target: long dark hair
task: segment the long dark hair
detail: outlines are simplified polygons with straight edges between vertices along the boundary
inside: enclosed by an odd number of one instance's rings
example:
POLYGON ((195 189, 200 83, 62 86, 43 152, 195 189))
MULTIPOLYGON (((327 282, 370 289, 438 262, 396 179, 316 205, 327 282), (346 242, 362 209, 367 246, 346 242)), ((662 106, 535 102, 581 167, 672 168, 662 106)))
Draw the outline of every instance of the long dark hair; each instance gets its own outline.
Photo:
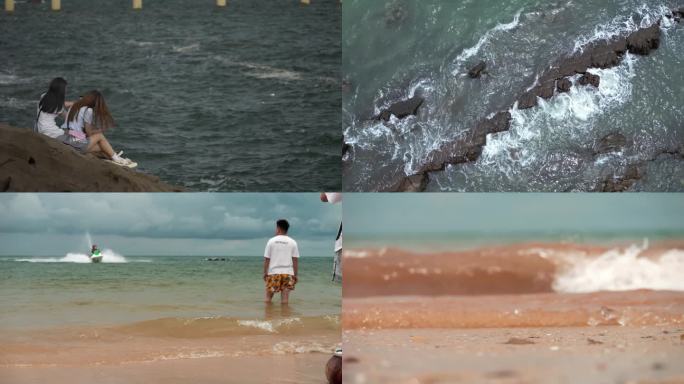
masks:
POLYGON ((52 80, 50 83, 48 91, 42 98, 39 103, 39 107, 40 111, 48 113, 59 113, 64 107, 65 97, 67 82, 64 78, 59 77, 52 80))
POLYGON ((93 109, 93 125, 100 130, 105 130, 114 126, 115 124, 106 104, 103 96, 98 90, 94 90, 87 93, 72 105, 69 111, 67 118, 68 121, 74 121, 81 108, 86 107, 93 109))

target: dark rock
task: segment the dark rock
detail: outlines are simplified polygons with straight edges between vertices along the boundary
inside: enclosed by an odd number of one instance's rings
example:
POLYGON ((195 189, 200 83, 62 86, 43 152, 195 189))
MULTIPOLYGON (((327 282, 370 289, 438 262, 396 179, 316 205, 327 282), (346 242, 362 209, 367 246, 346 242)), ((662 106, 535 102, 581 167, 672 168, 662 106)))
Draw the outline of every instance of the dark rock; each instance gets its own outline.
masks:
POLYGON ((622 149, 626 144, 626 140, 625 136, 619 133, 612 133, 603 137, 599 142, 595 150, 595 154, 603 154, 612 152, 616 152, 622 149))
POLYGON ((535 88, 535 91, 536 95, 542 98, 547 100, 553 97, 555 89, 555 81, 551 80, 539 85, 535 88))
POLYGON ((480 62, 469 70, 468 75, 471 78, 475 79, 480 77, 484 72, 486 68, 486 64, 484 61, 480 61, 480 62))
POLYGON ((411 115, 416 115, 419 108, 423 103, 424 99, 419 96, 414 96, 412 98, 392 104, 388 109, 381 111, 381 112, 377 119, 387 121, 390 119, 391 115, 393 115, 400 119, 404 118, 411 115))
POLYGON ((509 340, 502 344, 519 345, 523 345, 536 344, 535 342, 525 339, 521 338, 510 337, 509 340))
POLYGON ((558 92, 563 93, 569 92, 572 86, 571 82, 568 78, 564 78, 559 81, 558 80, 557 86, 558 92))
POLYGON ((529 91, 522 95, 518 100, 518 109, 528 109, 536 106, 537 104, 537 96, 535 92, 529 91))
POLYGON ((343 137, 342 153, 342 157, 343 156, 348 152, 351 150, 351 145, 345 142, 343 137))
POLYGON ((385 22, 387 26, 394 26, 402 24, 404 20, 406 20, 408 13, 403 5, 398 1, 393 1, 385 4, 385 22))
POLYGON ((682 7, 678 9, 674 9, 672 12, 672 17, 674 17, 675 21, 679 22, 683 17, 684 19, 684 7, 682 7))
POLYGON ((603 342, 590 338, 588 338, 587 341, 589 345, 592 345, 603 344, 603 342))
POLYGON ((621 60, 621 56, 614 51, 606 51, 599 53, 593 54, 591 57, 591 67, 602 68, 602 69, 611 68, 619 64, 621 60))
POLYGON ((158 177, 109 163, 89 154, 85 155, 66 145, 61 142, 35 132, 31 129, 13 127, 0 123, 0 189, 9 192, 163 192, 184 191, 184 188, 170 185, 160 181, 158 177))
POLYGON ((589 73, 587 73, 582 76, 581 76, 579 80, 579 84, 584 85, 588 85, 588 84, 592 85, 597 88, 599 87, 600 83, 600 76, 589 73))
POLYGON ((604 181, 601 190, 603 192, 623 192, 628 190, 638 180, 642 178, 642 175, 636 165, 630 165, 624 175, 620 177, 611 177, 605 180, 604 181))
POLYGON ((397 189, 398 191, 407 192, 420 192, 424 191, 427 186, 429 179, 427 173, 424 172, 410 176, 404 178, 401 183, 397 189))
POLYGON ((325 371, 327 380, 329 384, 342 384, 342 358, 339 356, 334 356, 329 359, 326 365, 325 371))
POLYGON ((352 88, 352 84, 350 80, 346 79, 342 80, 341 88, 343 93, 346 93, 351 92, 352 88))
POLYGON ((650 51, 659 48, 661 31, 659 23, 655 23, 650 27, 641 29, 632 33, 632 34, 627 37, 627 48, 630 53, 641 55, 648 55, 650 51))

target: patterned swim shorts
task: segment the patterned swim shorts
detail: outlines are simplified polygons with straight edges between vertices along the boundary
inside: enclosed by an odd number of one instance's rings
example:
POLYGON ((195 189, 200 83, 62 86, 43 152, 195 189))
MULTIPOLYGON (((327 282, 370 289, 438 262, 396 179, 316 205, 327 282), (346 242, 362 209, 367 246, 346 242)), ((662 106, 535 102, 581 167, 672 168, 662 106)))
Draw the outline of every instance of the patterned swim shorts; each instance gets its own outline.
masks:
POLYGON ((295 290, 295 281, 294 276, 286 274, 276 274, 267 276, 266 285, 267 289, 272 293, 280 292, 284 289, 295 290))

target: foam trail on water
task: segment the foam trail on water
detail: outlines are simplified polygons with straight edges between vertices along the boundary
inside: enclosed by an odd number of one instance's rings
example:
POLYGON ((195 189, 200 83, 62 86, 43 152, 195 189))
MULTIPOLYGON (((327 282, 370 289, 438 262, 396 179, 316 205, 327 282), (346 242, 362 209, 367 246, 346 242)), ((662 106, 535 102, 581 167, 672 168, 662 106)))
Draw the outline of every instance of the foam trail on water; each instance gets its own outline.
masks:
POLYGON ((287 318, 289 319, 273 320, 239 320, 238 323, 240 326, 249 327, 260 329, 272 333, 277 333, 279 327, 291 325, 295 323, 301 323, 301 318, 287 318))
POLYGON ((519 19, 522 12, 522 9, 515 14, 514 18, 511 22, 498 24, 493 28, 485 32, 474 46, 466 49, 457 56, 455 63, 457 67, 452 73, 454 76, 460 72, 462 64, 466 62, 470 58, 477 54, 481 49, 492 37, 497 32, 505 32, 513 29, 519 25, 519 19))
POLYGON ((570 92, 556 95, 549 102, 538 98, 539 106, 521 111, 516 106, 510 110, 512 118, 510 131, 489 135, 478 164, 487 168, 503 169, 508 174, 514 173, 516 168, 528 166, 536 160, 535 153, 535 145, 544 143, 536 143, 541 136, 561 129, 578 136, 584 135, 593 128, 592 120, 599 115, 630 100, 633 86, 631 81, 635 75, 633 55, 627 53, 621 65, 608 69, 590 69, 589 72, 601 76, 601 83, 598 89, 591 86, 582 86, 578 84, 579 75, 572 77, 573 86, 570 92))
POLYGON ((621 291, 642 289, 684 291, 684 251, 678 249, 668 251, 656 258, 641 257, 640 255, 648 246, 646 241, 643 246, 633 245, 624 250, 618 249, 610 250, 596 258, 577 257, 571 267, 561 272, 557 275, 553 284, 554 290, 558 292, 577 293, 604 291, 621 291))
MULTIPOLYGON (((67 253, 63 258, 33 258, 15 259, 15 261, 19 261, 37 263, 92 263, 88 255, 84 253, 67 253)), ((102 251, 103 258, 101 262, 104 263, 126 263, 128 262, 125 257, 117 253, 110 249, 106 249, 102 251)))
POLYGON ((621 36, 635 31, 640 28, 645 28, 650 26, 660 19, 662 28, 670 28, 672 24, 665 16, 671 14, 671 10, 667 7, 663 5, 659 5, 652 7, 644 4, 635 11, 641 18, 639 21, 635 20, 633 15, 627 16, 621 15, 613 19, 606 23, 601 24, 594 28, 593 32, 587 36, 579 37, 575 42, 573 52, 581 52, 583 48, 592 43, 603 40, 609 40, 617 36, 621 36))

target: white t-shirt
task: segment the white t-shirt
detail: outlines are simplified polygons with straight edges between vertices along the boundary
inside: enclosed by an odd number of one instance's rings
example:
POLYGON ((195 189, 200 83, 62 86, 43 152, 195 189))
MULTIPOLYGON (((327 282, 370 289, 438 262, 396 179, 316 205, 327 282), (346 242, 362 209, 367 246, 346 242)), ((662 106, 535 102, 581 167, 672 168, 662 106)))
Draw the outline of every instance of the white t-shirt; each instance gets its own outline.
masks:
POLYGON ((293 260, 295 258, 299 258, 299 253, 296 241, 285 235, 278 235, 268 240, 265 250, 264 257, 269 259, 268 275, 283 274, 294 275, 293 260))
MULTIPOLYGON (((63 111, 61 110, 56 113, 48 113, 40 110, 40 102, 37 111, 37 115, 36 128, 39 133, 43 134, 52 138, 56 138, 64 134, 64 130, 60 129, 56 122, 56 118, 63 111)), ((45 95, 46 94, 41 95, 41 100, 45 95)))
MULTIPOLYGON (((83 106, 74 117, 74 120, 68 122, 68 128, 72 130, 83 132, 85 134, 85 123, 92 124, 93 122, 93 112, 92 108, 87 107, 83 106)), ((67 121, 65 121, 62 126, 63 130, 67 128, 67 121)))
MULTIPOLYGON (((330 193, 326 192, 325 194, 328 202, 334 204, 342 202, 343 193, 330 193)), ((342 228, 340 227, 335 243, 334 249, 335 253, 343 249, 343 243, 342 228)))

